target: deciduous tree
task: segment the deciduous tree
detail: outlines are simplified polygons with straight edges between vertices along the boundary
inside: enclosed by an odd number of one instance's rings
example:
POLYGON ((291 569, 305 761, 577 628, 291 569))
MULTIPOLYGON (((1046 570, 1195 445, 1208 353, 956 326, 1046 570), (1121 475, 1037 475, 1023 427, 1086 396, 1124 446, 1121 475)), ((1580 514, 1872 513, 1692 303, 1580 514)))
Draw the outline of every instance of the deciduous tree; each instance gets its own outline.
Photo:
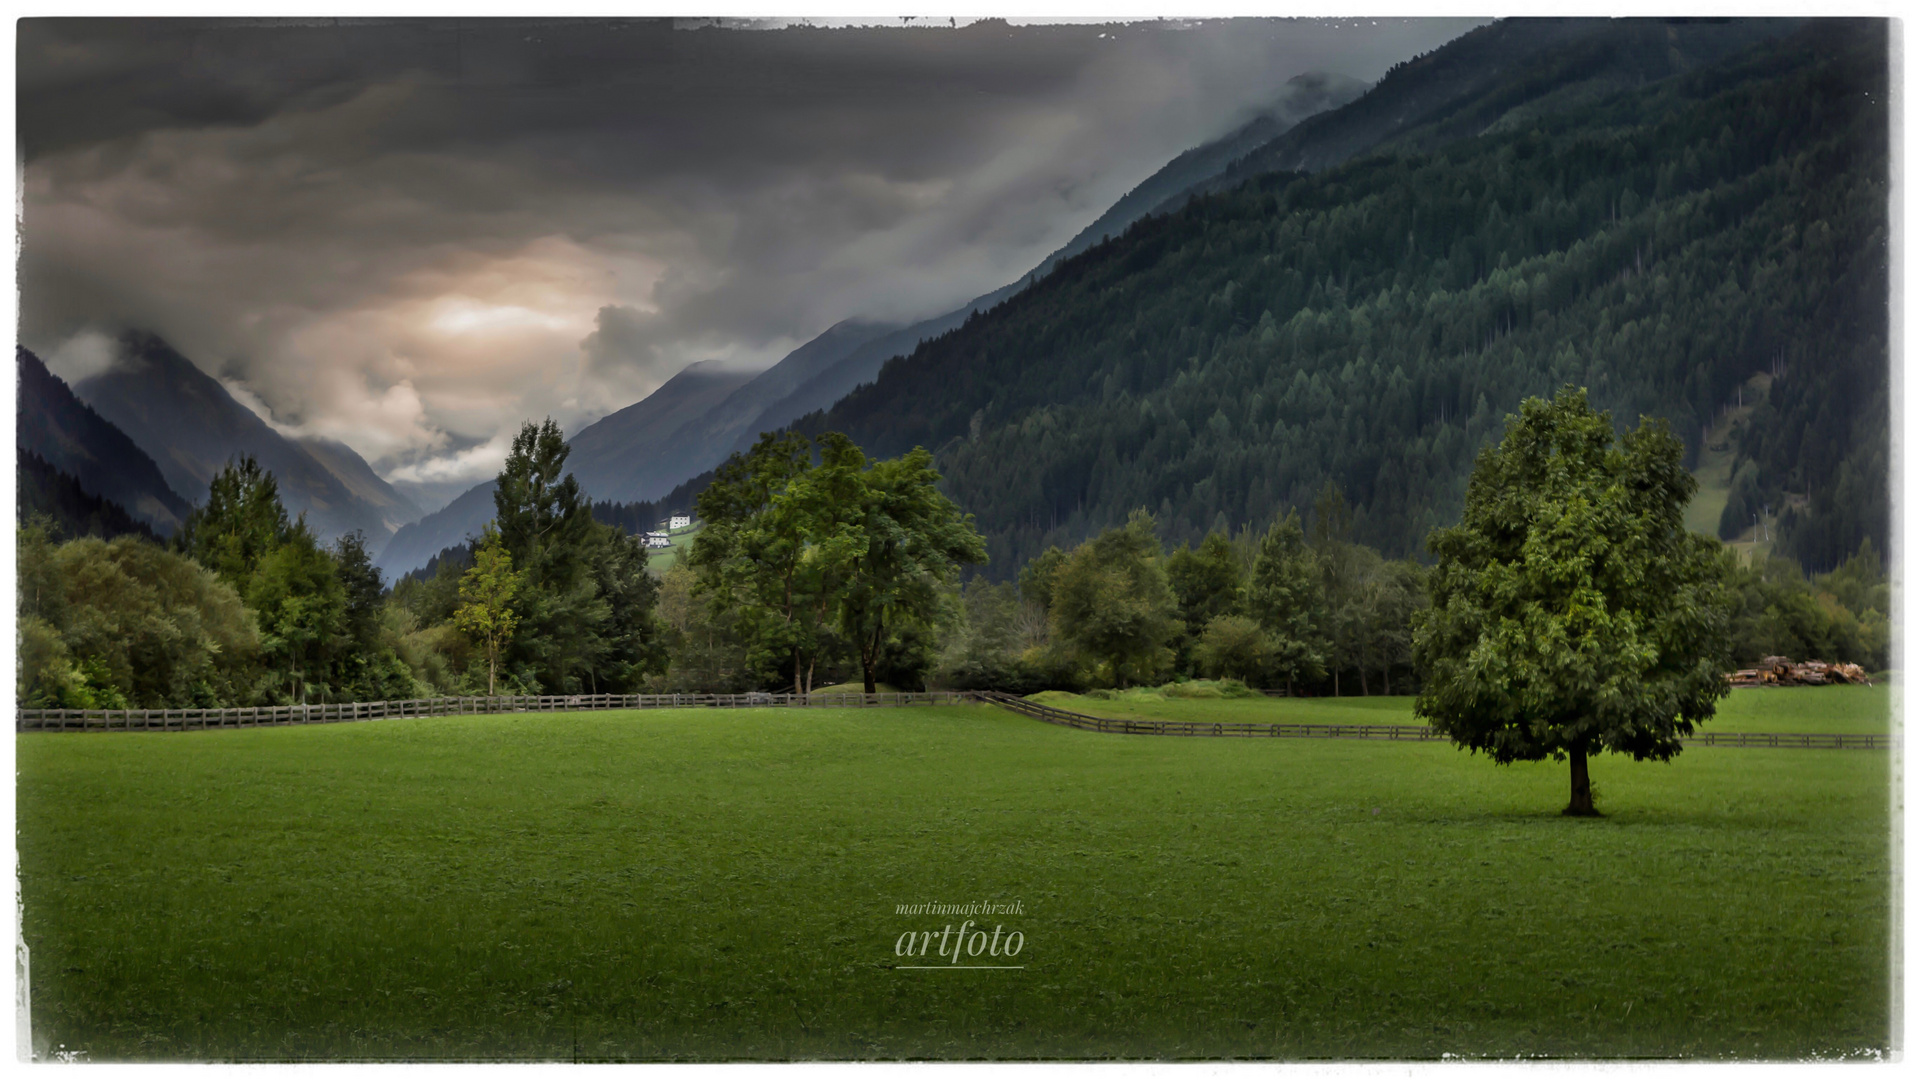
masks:
POLYGON ((1173 656, 1168 646, 1179 632, 1178 606, 1168 582, 1151 514, 1135 510, 1125 526, 1109 530, 1072 551, 1054 575, 1051 619, 1055 637, 1094 661, 1107 665, 1119 686, 1151 678, 1169 664, 1173 656))
POLYGON ((501 653, 511 642, 520 619, 513 605, 525 579, 525 572, 513 569, 513 558, 500 534, 489 525, 475 553, 475 561, 462 577, 459 591, 462 602, 452 618, 456 627, 468 634, 484 649, 488 663, 488 696, 494 695, 501 653))
POLYGON ((808 693, 815 664, 830 643, 827 613, 829 563, 812 546, 817 537, 833 530, 819 516, 834 509, 822 503, 818 488, 800 483, 813 468, 811 443, 801 435, 765 433, 748 453, 734 455, 719 467, 711 484, 696 500, 696 511, 704 525, 688 557, 699 578, 698 590, 749 647, 749 662, 758 667, 777 665, 791 671, 793 693, 808 693))
POLYGON ((822 464, 809 479, 825 503, 812 517, 828 530, 815 541, 829 565, 838 626, 858 654, 866 693, 876 691, 876 672, 891 636, 932 627, 942 612, 943 594, 956 580, 961 565, 984 563, 988 554, 970 515, 964 515, 939 489, 931 454, 919 447, 898 458, 868 463, 863 453, 841 434, 829 432, 820 438, 822 464))
POLYGON ((1571 762, 1570 815, 1595 814, 1587 759, 1605 750, 1638 759, 1668 760, 1681 749, 1680 739, 1713 715, 1716 701, 1726 693, 1729 606, 1715 540, 1687 531, 1681 514, 1697 485, 1681 464, 1683 445, 1660 423, 1646 420, 1616 442, 1611 417, 1589 407, 1584 391, 1567 388, 1550 401, 1527 398, 1498 445, 1482 450, 1470 480, 1462 524, 1432 533, 1431 607, 1418 618, 1413 647, 1425 681, 1415 711, 1457 743, 1501 763, 1563 757, 1571 762))
POLYGON ((1271 526, 1261 540, 1249 583, 1245 603, 1248 614, 1269 634, 1268 649, 1271 670, 1292 690, 1296 681, 1317 679, 1325 672, 1324 641, 1321 631, 1325 608, 1321 590, 1321 567, 1312 549, 1307 545, 1297 512, 1291 510, 1271 526))

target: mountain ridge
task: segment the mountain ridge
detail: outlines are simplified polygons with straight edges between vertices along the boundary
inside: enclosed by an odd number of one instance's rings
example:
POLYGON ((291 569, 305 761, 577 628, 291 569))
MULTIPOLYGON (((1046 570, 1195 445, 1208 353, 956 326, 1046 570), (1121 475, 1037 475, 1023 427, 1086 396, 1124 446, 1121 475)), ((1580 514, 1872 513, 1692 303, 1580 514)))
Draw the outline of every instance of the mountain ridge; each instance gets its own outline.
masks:
POLYGON ((871 380, 888 360, 955 329, 980 312, 989 310, 1026 288, 1065 261, 1110 237, 1154 210, 1157 203, 1173 199, 1215 169, 1227 167, 1235 158, 1233 151, 1250 141, 1270 138, 1361 95, 1368 84, 1343 76, 1314 72, 1290 79, 1290 92, 1229 133, 1182 152, 1163 165, 1025 275, 952 311, 917 322, 862 346, 787 397, 769 406, 753 425, 739 435, 730 451, 747 450, 762 431, 778 430, 810 412, 828 407, 860 384, 871 380))
POLYGON ((29 349, 16 347, 16 446, 44 460, 51 469, 70 478, 89 494, 111 502, 163 536, 173 533, 191 512, 191 504, 170 486, 155 460, 126 433, 84 402, 29 349))
MULTIPOLYGON (((1758 33, 1762 43, 1682 73, 1419 152, 1368 154, 1319 173, 1274 172, 1143 220, 950 335, 927 342, 799 430, 842 430, 876 457, 929 446, 951 496, 980 520, 999 577, 1051 544, 1070 545, 1146 506, 1175 543, 1309 506, 1328 481, 1347 492, 1357 538, 1390 553, 1413 553, 1432 528, 1454 519, 1474 453, 1523 395, 1588 385, 1598 406, 1667 420, 1693 456, 1707 422, 1755 372, 1781 371, 1795 393, 1770 399, 1736 440, 1754 470, 1753 497, 1781 509, 1781 544, 1809 567, 1830 568, 1869 538, 1885 547, 1886 319, 1886 27, 1866 21, 1831 20, 1767 41, 1780 24, 1726 30, 1758 33)), ((1508 77, 1535 102, 1589 77, 1552 50, 1508 77)))
POLYGON ((152 333, 131 330, 119 339, 119 355, 113 367, 76 383, 73 394, 126 434, 153 459, 171 489, 197 503, 212 477, 233 458, 250 454, 277 478, 283 502, 291 513, 304 513, 317 535, 329 541, 351 531, 361 531, 376 545, 390 537, 400 522, 418 516, 418 509, 383 481, 348 446, 329 440, 298 440, 279 433, 165 341, 152 333))
MULTIPOLYGON (((1147 178, 1025 276, 949 312, 900 327, 851 318, 834 325, 703 413, 688 417, 652 442, 661 448, 660 461, 643 464, 635 475, 618 476, 619 460, 596 449, 585 462, 570 454, 569 464, 592 498, 619 501, 672 501, 675 492, 699 490, 704 477, 729 454, 749 448, 762 431, 776 429, 833 404, 860 383, 871 380, 888 359, 911 351, 920 343, 949 332, 1029 286, 1037 276, 1106 238, 1107 234, 1148 210, 1169 177, 1187 177, 1199 170, 1225 167, 1245 141, 1291 127, 1300 116, 1361 91, 1366 84, 1336 75, 1309 73, 1289 81, 1290 93, 1226 135, 1183 152, 1147 178), (680 446, 670 436, 693 429, 698 433, 680 446)), ((383 550, 379 564, 391 573, 407 572, 420 564, 400 565, 459 542, 481 523, 468 514, 424 515, 403 541, 396 532, 391 556, 383 550)), ((583 438, 612 445, 621 441, 611 417, 631 416, 672 384, 672 379, 648 398, 593 423, 568 440, 573 447, 583 438)), ((661 400, 680 404, 671 393, 661 400)))

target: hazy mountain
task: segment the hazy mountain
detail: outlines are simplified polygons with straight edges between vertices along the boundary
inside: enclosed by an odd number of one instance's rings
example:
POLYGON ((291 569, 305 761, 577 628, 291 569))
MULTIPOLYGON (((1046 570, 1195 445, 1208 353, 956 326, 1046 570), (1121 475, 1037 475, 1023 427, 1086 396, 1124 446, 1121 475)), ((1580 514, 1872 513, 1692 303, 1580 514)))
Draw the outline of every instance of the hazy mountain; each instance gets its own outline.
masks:
POLYGON ((1180 154, 1114 204, 1111 208, 1044 261, 1033 274, 1045 274, 1058 263, 1126 230, 1127 226, 1171 200, 1184 198, 1249 154, 1279 138, 1316 115, 1321 115, 1358 99, 1370 89, 1366 82, 1340 74, 1313 72, 1289 79, 1287 94, 1262 113, 1225 136, 1180 154))
MULTIPOLYGON (((325 468, 360 502, 381 512, 390 530, 396 530, 401 526, 420 517, 422 512, 414 501, 388 484, 354 451, 343 443, 315 435, 293 440, 325 468)), ((377 541, 381 536, 369 532, 369 539, 377 541)))
POLYGON ((212 477, 233 458, 250 453, 276 477, 282 500, 291 514, 304 513, 309 524, 324 541, 360 529, 376 547, 419 513, 410 502, 379 479, 358 455, 344 445, 323 440, 298 441, 282 436, 158 336, 134 331, 121 338, 119 359, 111 369, 77 383, 72 392, 148 452, 173 491, 199 501, 212 477))
MULTIPOLYGON (((1282 99, 1226 136, 1185 152, 1148 178, 1028 275, 956 310, 903 327, 855 319, 836 324, 759 375, 703 406, 718 382, 691 367, 638 403, 601 419, 573 436, 568 465, 591 498, 623 501, 673 499, 675 493, 705 486, 700 478, 735 451, 749 447, 763 431, 780 429, 805 414, 829 407, 862 382, 870 382, 888 359, 911 352, 918 344, 951 331, 1022 290, 1038 275, 1130 223, 1175 193, 1229 165, 1235 159, 1314 112, 1353 99, 1366 85, 1343 76, 1316 74, 1295 77, 1282 99)), ((473 517, 475 487, 445 509, 396 534, 378 564, 391 574, 408 572, 478 528, 491 515, 473 517), (455 505, 466 502, 470 513, 453 513, 455 505)))
POLYGON ((643 400, 600 419, 569 438, 568 466, 592 498, 619 501, 651 499, 683 478, 684 462, 701 458, 701 448, 715 440, 713 429, 732 413, 721 407, 738 392, 775 374, 779 367, 793 363, 798 353, 763 373, 729 370, 710 361, 688 365, 643 400))
POLYGON ((1514 18, 1475 29, 1436 50, 1392 67, 1373 89, 1348 105, 1313 116, 1155 209, 1171 211, 1193 195, 1229 189, 1254 176, 1281 171, 1318 172, 1368 151, 1428 151, 1457 139, 1509 128, 1727 57, 1758 42, 1794 31, 1801 19, 1578 19, 1514 18))
POLYGON ((470 488, 473 482, 469 479, 440 480, 388 479, 390 486, 404 498, 419 510, 421 516, 444 507, 455 498, 470 488))
POLYGON ((496 481, 488 480, 466 491, 446 506, 398 529, 383 546, 375 546, 378 553, 375 563, 391 580, 422 566, 442 550, 479 534, 485 524, 493 519, 495 511, 493 499, 496 481))
POLYGON ((170 534, 190 512, 190 503, 169 486, 157 464, 132 438, 76 397, 66 383, 47 369, 37 356, 23 348, 17 348, 16 447, 38 456, 54 472, 65 475, 86 492, 112 502, 162 535, 170 534))
MULTIPOLYGON (((980 297, 951 312, 922 321, 864 343, 784 397, 768 405, 753 423, 746 425, 727 452, 748 448, 761 432, 782 428, 804 414, 829 407, 859 384, 871 381, 888 359, 911 352, 918 344, 959 328, 970 317, 1005 301, 1065 260, 1116 234, 1166 201, 1181 198, 1245 154, 1285 132, 1307 118, 1355 99, 1366 90, 1368 84, 1339 74, 1308 73, 1289 80, 1287 92, 1264 111, 1225 136, 1182 153, 1136 187, 1023 278, 980 297)), ((711 468, 725 458, 724 453, 699 467, 711 468)))

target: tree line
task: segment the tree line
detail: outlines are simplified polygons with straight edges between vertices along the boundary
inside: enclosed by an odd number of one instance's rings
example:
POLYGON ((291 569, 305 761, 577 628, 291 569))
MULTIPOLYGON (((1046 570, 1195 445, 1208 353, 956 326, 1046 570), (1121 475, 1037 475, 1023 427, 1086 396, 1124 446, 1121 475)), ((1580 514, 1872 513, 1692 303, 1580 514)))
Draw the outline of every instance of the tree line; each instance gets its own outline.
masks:
POLYGON ((655 610, 659 584, 647 568, 647 554, 622 529, 598 523, 564 465, 566 449, 557 426, 527 424, 513 441, 495 496, 496 516, 479 543, 480 559, 441 558, 432 576, 386 586, 358 532, 324 546, 304 522, 285 511, 275 477, 249 456, 229 463, 210 483, 208 496, 165 545, 139 534, 61 539, 47 517, 31 518, 19 527, 19 702, 27 706, 89 708, 209 707, 399 699, 444 694, 634 692, 667 666, 655 610))
MULTIPOLYGON (((862 688, 1076 690, 1216 678, 1313 694, 1407 694, 1423 685, 1411 630, 1431 598, 1429 559, 1391 559, 1354 538, 1355 512, 1337 485, 1325 483, 1303 515, 1291 507, 1268 521, 1169 545, 1163 525, 1147 509, 1071 548, 1052 546, 995 581, 974 520, 945 495, 925 450, 874 461, 843 435, 770 435, 723 465, 696 504, 701 530, 684 558, 659 571, 627 530, 601 522, 565 467, 567 448, 552 422, 526 425, 515 439, 496 490, 496 516, 471 547, 387 588, 357 533, 326 546, 281 504, 275 478, 249 458, 229 464, 176 536, 163 545, 144 533, 63 538, 45 517, 18 527, 18 703, 34 708, 204 707, 390 699, 448 694, 812 690, 854 679, 862 688)), ((1890 595, 1880 554, 1866 541, 1835 570, 1808 578, 1790 558, 1747 563, 1717 548, 1734 662, 1776 655, 1888 665, 1890 595)))

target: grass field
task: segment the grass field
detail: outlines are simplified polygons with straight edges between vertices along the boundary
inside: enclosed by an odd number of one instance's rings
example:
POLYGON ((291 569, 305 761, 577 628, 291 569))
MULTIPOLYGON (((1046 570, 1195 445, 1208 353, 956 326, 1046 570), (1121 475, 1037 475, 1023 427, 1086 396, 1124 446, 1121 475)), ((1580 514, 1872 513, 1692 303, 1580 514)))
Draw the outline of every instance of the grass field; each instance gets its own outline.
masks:
POLYGON ((656 573, 664 573, 689 554, 693 542, 703 527, 703 523, 682 529, 669 532, 669 547, 650 550, 648 564, 650 569, 656 573))
MULTIPOLYGON (((1185 699, 1136 690, 1106 699, 1056 692, 1034 695, 1034 699, 1067 710, 1122 719, 1201 720, 1227 722, 1357 724, 1424 724, 1414 713, 1412 696, 1285 698, 1185 699)), ((1813 688, 1736 688, 1720 703, 1715 717, 1700 729, 1704 732, 1794 732, 1880 734, 1891 731, 1890 687, 1884 684, 1869 687, 1844 685, 1813 688)))
MULTIPOLYGON (((1565 766, 1498 767, 1440 744, 1104 737, 972 706, 859 710, 711 710, 465 717, 187 734, 18 735, 18 842, 37 1044, 119 1058, 909 1058, 1613 1056, 1829 1057, 1885 1048, 1888 1038, 1888 756, 1885 752, 1691 749, 1669 765, 1595 762, 1601 820, 1564 820, 1565 766), (964 918, 895 914, 897 904, 1018 900, 1024 913, 987 918, 1023 934, 1022 970, 899 970, 897 938, 964 918)), ((1338 705, 1391 714, 1390 700, 1338 705)))

